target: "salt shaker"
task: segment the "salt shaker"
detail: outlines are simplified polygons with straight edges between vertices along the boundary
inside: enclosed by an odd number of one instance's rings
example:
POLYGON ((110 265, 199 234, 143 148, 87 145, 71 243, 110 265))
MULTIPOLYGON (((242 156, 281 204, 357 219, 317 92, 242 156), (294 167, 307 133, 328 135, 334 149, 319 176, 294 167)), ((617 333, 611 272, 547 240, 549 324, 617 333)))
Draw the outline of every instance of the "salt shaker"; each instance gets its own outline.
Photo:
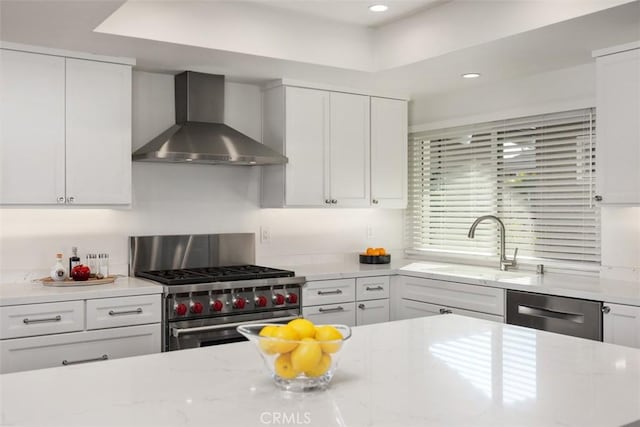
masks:
POLYGON ((99 274, 103 278, 105 278, 109 276, 109 255, 105 253, 102 253, 98 255, 99 268, 98 266, 98 270, 99 274))

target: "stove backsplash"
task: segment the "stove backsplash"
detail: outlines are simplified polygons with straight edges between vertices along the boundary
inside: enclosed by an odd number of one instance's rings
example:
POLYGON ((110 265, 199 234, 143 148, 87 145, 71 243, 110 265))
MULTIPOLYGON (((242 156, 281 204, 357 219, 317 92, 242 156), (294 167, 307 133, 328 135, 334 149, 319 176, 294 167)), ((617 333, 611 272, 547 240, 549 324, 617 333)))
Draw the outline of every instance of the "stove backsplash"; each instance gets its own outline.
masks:
POLYGON ((143 236, 130 236, 129 275, 133 276, 135 272, 143 271, 193 268, 251 264, 255 264, 255 233, 227 233, 223 234, 167 235, 143 236))

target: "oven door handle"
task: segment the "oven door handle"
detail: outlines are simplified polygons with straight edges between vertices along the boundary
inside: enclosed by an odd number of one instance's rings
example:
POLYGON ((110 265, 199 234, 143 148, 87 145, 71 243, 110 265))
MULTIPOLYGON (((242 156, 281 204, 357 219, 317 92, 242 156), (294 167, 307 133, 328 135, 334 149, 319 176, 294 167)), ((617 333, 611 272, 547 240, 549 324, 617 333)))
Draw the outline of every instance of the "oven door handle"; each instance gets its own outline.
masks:
MULTIPOLYGON (((171 335, 176 338, 183 334, 210 331, 251 324, 257 323, 254 319, 253 321, 236 322, 232 323, 228 323, 217 325, 203 326, 199 327, 185 328, 171 328, 171 335)), ((282 317, 270 319, 263 319, 275 322, 279 322, 296 319, 301 316, 288 316, 286 317, 282 317)))

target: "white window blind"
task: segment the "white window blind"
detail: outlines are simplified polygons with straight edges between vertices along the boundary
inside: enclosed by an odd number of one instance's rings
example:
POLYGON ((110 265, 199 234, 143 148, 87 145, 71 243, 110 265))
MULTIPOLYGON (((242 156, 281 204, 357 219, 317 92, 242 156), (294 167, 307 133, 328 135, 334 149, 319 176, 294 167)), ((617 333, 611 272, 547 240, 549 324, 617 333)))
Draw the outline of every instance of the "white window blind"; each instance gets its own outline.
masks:
POLYGON ((472 240, 467 237, 468 228, 478 216, 490 214, 498 216, 505 223, 507 255, 511 256, 515 247, 519 247, 519 257, 558 261, 562 263, 600 263, 599 211, 592 201, 595 189, 595 111, 591 109, 579 110, 414 133, 410 136, 409 159, 409 203, 407 229, 410 247, 414 249, 478 255, 496 255, 498 251, 498 235, 495 222, 482 222, 472 240))

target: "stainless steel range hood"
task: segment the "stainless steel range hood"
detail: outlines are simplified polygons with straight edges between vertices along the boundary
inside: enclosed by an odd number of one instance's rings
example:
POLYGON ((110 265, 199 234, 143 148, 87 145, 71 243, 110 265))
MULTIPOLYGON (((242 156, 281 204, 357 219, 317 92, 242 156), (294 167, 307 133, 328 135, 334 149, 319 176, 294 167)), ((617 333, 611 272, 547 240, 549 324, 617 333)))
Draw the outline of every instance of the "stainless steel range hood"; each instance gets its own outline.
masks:
POLYGON ((175 104, 176 124, 168 129, 134 152, 131 158, 135 161, 166 162, 187 162, 205 164, 261 165, 288 163, 286 157, 242 133, 224 124, 224 76, 199 73, 187 71, 175 76, 175 104))

